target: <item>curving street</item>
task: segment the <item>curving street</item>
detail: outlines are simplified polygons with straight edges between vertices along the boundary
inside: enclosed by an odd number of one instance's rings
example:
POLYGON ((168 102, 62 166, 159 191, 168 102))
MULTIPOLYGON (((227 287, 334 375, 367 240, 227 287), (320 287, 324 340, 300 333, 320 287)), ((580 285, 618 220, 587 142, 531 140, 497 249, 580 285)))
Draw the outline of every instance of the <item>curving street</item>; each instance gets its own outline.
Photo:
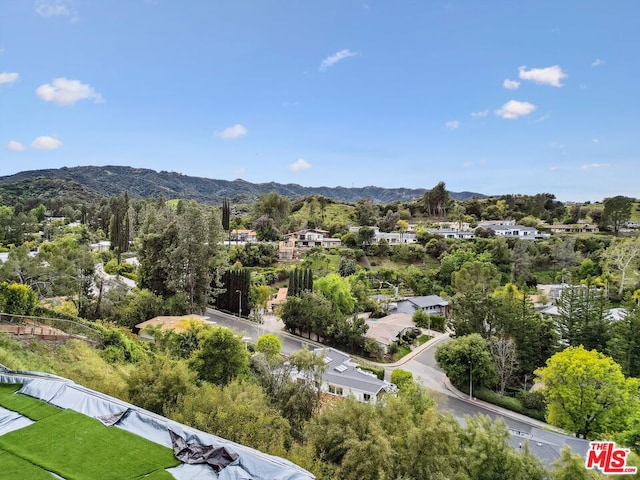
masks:
MULTIPOLYGON (((528 440, 530 450, 549 468, 555 459, 560 458, 560 450, 565 445, 569 445, 574 452, 584 456, 588 448, 588 441, 563 434, 557 428, 525 416, 479 400, 470 400, 468 396, 458 391, 451 385, 443 371, 438 368, 434 355, 438 345, 450 340, 448 336, 436 333, 436 337, 417 348, 401 360, 392 364, 375 364, 385 368, 387 379, 396 367, 412 372, 415 380, 429 390, 437 405, 438 410, 452 414, 460 424, 465 425, 465 415, 486 415, 495 420, 500 419, 505 422, 511 434, 510 444, 515 448, 519 448, 528 440)), ((264 324, 260 324, 212 309, 207 309, 208 322, 228 327, 251 342, 255 342, 259 336, 268 333, 276 334, 281 340, 283 353, 289 354, 301 348, 305 345, 309 348, 316 348, 323 345, 290 334, 282 329, 282 324, 271 317, 264 324)))

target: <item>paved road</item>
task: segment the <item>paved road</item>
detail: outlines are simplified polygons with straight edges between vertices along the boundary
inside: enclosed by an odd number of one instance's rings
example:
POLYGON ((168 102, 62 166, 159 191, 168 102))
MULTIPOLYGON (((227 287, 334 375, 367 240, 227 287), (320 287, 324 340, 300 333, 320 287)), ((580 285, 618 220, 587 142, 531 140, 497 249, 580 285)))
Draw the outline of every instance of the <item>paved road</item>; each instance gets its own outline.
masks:
POLYGON ((248 337, 249 343, 255 343, 258 337, 267 333, 272 333, 278 336, 281 340, 283 353, 287 355, 303 348, 303 345, 307 345, 309 349, 315 348, 316 344, 304 340, 297 337, 294 337, 281 330, 270 329, 267 325, 262 324, 258 324, 254 322, 211 309, 208 309, 206 314, 209 318, 209 322, 228 327, 244 337, 248 337))
MULTIPOLYGON (((548 466, 560 456, 560 449, 565 444, 569 444, 575 452, 584 455, 588 447, 587 442, 541 428, 523 417, 504 412, 500 408, 491 406, 487 407, 479 403, 460 398, 445 385, 446 375, 438 368, 434 355, 437 345, 450 341, 449 337, 443 337, 399 367, 385 366, 387 379, 394 368, 401 368, 412 372, 415 379, 430 391, 439 411, 451 413, 464 426, 464 416, 481 414, 486 415, 494 420, 501 419, 506 423, 512 436, 510 442, 516 449, 527 439, 532 452, 548 466)), ((212 322, 229 327, 243 336, 250 337, 253 343, 263 333, 275 333, 281 340, 284 354, 292 353, 306 345, 310 348, 316 348, 318 344, 292 336, 275 326, 259 325, 250 321, 209 309, 207 314, 212 322)))

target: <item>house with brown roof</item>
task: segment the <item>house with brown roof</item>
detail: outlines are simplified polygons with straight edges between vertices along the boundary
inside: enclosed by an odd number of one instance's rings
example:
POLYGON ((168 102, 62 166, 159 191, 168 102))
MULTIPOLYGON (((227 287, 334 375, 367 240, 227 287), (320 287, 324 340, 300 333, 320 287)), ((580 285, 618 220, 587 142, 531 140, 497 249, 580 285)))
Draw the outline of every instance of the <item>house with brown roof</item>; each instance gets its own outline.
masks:
POLYGON ((417 328, 412 319, 412 315, 405 313, 395 313, 379 319, 367 319, 365 324, 369 325, 364 337, 373 338, 381 346, 385 353, 387 353, 391 344, 395 342, 408 331, 417 328))
POLYGON ((172 330, 178 333, 183 332, 189 328, 191 322, 201 323, 204 324, 209 317, 191 314, 190 315, 176 316, 158 316, 135 325, 135 332, 139 333, 141 337, 149 339, 153 338, 151 335, 141 334, 145 328, 152 327, 159 327, 164 330, 172 330))
POLYGON ((279 288, 277 293, 274 298, 268 301, 267 307, 269 311, 272 311, 286 302, 288 291, 288 287, 282 287, 284 288, 279 288))
POLYGON ((581 223, 575 224, 557 224, 545 226, 553 233, 598 233, 599 229, 598 225, 593 224, 581 223))

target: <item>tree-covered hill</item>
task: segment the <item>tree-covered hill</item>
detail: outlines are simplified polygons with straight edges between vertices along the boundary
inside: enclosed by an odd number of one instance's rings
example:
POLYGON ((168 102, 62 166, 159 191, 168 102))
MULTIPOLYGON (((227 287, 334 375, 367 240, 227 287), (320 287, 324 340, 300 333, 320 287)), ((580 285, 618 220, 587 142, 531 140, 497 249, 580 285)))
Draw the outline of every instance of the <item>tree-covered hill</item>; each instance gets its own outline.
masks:
MULTIPOLYGON (((133 198, 157 197, 190 199, 209 204, 218 203, 224 198, 229 198, 235 202, 252 201, 266 193, 273 192, 292 198, 317 195, 344 202, 355 202, 360 199, 369 198, 378 203, 406 202, 420 198, 427 189, 385 188, 370 186, 359 188, 331 187, 306 187, 296 184, 282 184, 273 182, 256 184, 237 179, 233 181, 213 179, 183 175, 179 173, 121 166, 81 166, 79 167, 27 171, 9 176, 0 177, 0 194, 6 202, 21 192, 35 198, 72 197, 79 195, 85 198, 115 195, 127 190, 133 198)), ((451 197, 460 200, 475 197, 482 198, 486 195, 469 192, 450 192, 451 197)))

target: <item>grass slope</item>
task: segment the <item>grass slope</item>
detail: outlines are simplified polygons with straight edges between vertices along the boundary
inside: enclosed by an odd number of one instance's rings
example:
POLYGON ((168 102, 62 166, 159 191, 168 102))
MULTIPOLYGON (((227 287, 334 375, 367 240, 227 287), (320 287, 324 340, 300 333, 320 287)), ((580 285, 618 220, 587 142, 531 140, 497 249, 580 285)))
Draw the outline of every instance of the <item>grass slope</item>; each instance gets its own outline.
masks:
POLYGON ((106 427, 97 420, 71 410, 65 410, 41 420, 27 427, 0 436, 0 449, 18 456, 42 468, 54 472, 68 480, 115 480, 141 478, 150 475, 153 479, 173 478, 164 468, 178 465, 180 462, 176 460, 171 450, 130 433, 115 427, 106 427))
POLYGON ((54 477, 46 471, 19 457, 5 451, 0 450, 0 466, 1 478, 4 480, 22 480, 26 479, 33 480, 52 480, 54 477))
POLYGON ((62 409, 25 395, 14 393, 22 387, 22 384, 0 384, 0 385, 0 406, 12 411, 16 412, 34 421, 38 421, 54 414, 60 413, 62 409))

